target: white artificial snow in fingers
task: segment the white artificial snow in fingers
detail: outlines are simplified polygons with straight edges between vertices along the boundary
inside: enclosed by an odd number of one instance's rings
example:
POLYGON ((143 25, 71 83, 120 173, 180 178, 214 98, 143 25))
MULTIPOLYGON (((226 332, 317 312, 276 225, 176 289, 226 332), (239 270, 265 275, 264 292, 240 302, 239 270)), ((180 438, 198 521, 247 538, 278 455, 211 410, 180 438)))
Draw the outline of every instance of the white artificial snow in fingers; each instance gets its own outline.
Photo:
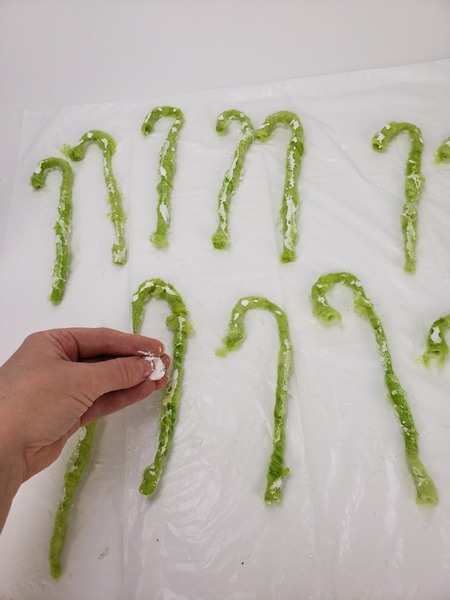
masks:
POLYGON ((152 368, 152 372, 147 379, 149 380, 156 381, 162 379, 166 373, 165 366, 161 358, 154 355, 148 351, 139 351, 139 353, 143 355, 144 359, 151 363, 152 368))

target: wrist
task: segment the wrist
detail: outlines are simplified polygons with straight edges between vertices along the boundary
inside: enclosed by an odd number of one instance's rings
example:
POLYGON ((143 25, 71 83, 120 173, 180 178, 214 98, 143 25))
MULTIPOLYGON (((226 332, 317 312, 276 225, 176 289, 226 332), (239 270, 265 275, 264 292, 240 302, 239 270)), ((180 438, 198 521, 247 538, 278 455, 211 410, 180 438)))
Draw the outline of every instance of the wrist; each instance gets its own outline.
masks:
POLYGON ((17 442, 17 438, 14 434, 13 428, 8 425, 8 419, 3 419, 3 414, 0 418, 1 425, 0 426, 0 533, 2 530, 13 500, 24 479, 22 451, 17 442))

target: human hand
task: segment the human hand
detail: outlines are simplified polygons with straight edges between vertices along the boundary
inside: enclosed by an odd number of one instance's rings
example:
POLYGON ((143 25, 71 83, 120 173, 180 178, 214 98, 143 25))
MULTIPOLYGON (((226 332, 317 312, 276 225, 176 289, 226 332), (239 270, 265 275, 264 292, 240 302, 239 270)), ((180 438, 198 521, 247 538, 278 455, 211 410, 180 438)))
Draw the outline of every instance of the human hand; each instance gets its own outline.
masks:
MULTIPOLYGON (((70 329, 57 329, 32 334, 0 369, 0 508, 4 501, 3 494, 10 498, 10 503, 17 490, 23 482, 52 463, 60 454, 68 438, 80 427, 141 400, 166 384, 168 380, 167 374, 157 381, 147 380, 152 371, 152 364, 140 356, 139 351, 149 352, 161 358, 167 370, 170 361, 159 341, 142 336, 122 333, 111 329, 74 328, 70 329)), ((0 531, 2 524, 2 516, 0 511, 0 531)))

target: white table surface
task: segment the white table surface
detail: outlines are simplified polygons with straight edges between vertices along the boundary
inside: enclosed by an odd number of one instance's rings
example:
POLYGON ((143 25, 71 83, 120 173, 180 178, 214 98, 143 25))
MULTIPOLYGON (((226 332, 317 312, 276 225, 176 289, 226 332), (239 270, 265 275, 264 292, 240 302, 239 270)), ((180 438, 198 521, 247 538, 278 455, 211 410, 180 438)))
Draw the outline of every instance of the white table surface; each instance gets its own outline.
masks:
POLYGON ((287 79, 409 64, 450 57, 450 38, 448 31, 450 4, 447 0, 379 0, 375 3, 356 0, 272 0, 163 0, 38 0, 0 0, 0 235, 3 236, 6 211, 10 196, 20 135, 23 109, 42 110, 70 105, 149 97, 158 95, 270 82, 287 79))
MULTIPOLYGON (((450 38, 448 31, 450 4, 447 0, 382 0, 372 3, 357 0, 275 1, 252 0, 154 1, 124 0, 72 1, 67 0, 30 2, 0 0, 0 133, 0 240, 3 236, 14 176, 24 109, 43 110, 72 105, 151 97, 168 94, 273 82, 279 80, 410 64, 450 57, 450 38)), ((10 340, 3 340, 4 349, 11 345, 10 340)))

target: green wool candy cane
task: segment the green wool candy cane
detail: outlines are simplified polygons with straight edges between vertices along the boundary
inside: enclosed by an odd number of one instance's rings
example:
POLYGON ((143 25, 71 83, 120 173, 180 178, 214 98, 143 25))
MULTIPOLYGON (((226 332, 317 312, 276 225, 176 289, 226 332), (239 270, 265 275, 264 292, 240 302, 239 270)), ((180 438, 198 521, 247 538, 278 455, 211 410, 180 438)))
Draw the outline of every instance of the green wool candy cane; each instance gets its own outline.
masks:
POLYGON ((223 356, 241 346, 245 335, 244 328, 244 315, 248 310, 257 309, 264 309, 270 311, 276 318, 279 333, 280 345, 278 356, 277 381, 275 397, 274 418, 273 449, 268 468, 266 489, 264 499, 266 503, 277 503, 281 501, 283 480, 290 470, 284 466, 284 457, 285 435, 284 427, 286 408, 286 400, 288 392, 288 384, 292 360, 292 346, 290 338, 287 316, 277 305, 262 297, 249 296, 239 300, 232 311, 227 333, 223 341, 223 347, 216 351, 217 356, 223 356))
POLYGON ((97 420, 86 426, 85 431, 85 435, 81 437, 67 465, 65 475, 62 496, 55 519, 53 533, 50 544, 50 551, 49 558, 51 575, 57 581, 62 575, 61 556, 66 536, 70 511, 73 503, 73 499, 82 477, 90 461, 94 436, 96 430, 97 420))
POLYGON ((162 412, 160 420, 160 428, 159 443, 153 463, 144 470, 140 492, 145 496, 150 496, 155 492, 162 472, 164 460, 168 452, 173 435, 177 416, 183 371, 183 362, 187 341, 187 337, 191 329, 188 319, 188 313, 185 305, 180 295, 172 285, 160 279, 151 279, 142 283, 132 298, 133 333, 138 333, 142 322, 145 306, 148 300, 154 296, 159 296, 167 301, 173 313, 166 320, 167 325, 174 333, 173 356, 172 360, 173 370, 162 399, 162 412))
POLYGON ((385 125, 372 139, 372 146, 375 150, 380 152, 386 149, 390 140, 398 134, 404 131, 409 133, 411 144, 411 149, 409 153, 406 165, 405 193, 406 199, 401 217, 401 222, 404 240, 404 246, 405 262, 404 269, 408 272, 414 272, 416 267, 416 251, 418 211, 418 202, 420 197, 422 184, 426 181, 421 172, 421 162, 423 147, 423 141, 421 131, 417 126, 406 122, 397 123, 392 122, 385 125))
POLYGON ((374 330, 377 345, 381 355, 381 360, 385 376, 385 382, 391 400, 399 418, 405 445, 407 463, 417 490, 416 500, 418 504, 436 504, 438 500, 437 492, 433 482, 419 458, 418 435, 410 409, 406 398, 406 394, 393 370, 391 357, 382 323, 376 314, 372 303, 367 297, 359 280, 350 273, 342 272, 322 275, 313 286, 311 294, 314 314, 324 322, 330 322, 334 320, 341 320, 341 314, 328 304, 325 295, 335 284, 340 283, 349 287, 355 296, 354 306, 357 311, 369 320, 374 330))
POLYGON ((50 296, 50 301, 56 304, 62 301, 69 265, 69 249, 68 238, 70 230, 70 220, 72 208, 72 197, 73 175, 72 169, 70 165, 66 160, 54 157, 50 157, 41 161, 31 178, 30 183, 34 188, 39 189, 45 187, 45 180, 46 174, 49 170, 58 169, 62 172, 62 182, 60 188, 60 196, 58 208, 59 219, 56 222, 54 228, 56 235, 56 257, 53 271, 52 290, 50 296))
POLYGON ((297 215, 299 208, 298 176, 304 151, 303 128, 300 119, 295 113, 287 111, 280 111, 267 117, 262 126, 255 131, 255 139, 265 142, 271 138, 277 125, 289 126, 293 132, 287 150, 285 183, 280 214, 282 220, 283 240, 283 249, 280 260, 285 263, 296 261, 296 253, 295 246, 298 238, 297 225, 297 215))
POLYGON ((175 119, 173 124, 169 131, 167 138, 162 147, 158 157, 160 180, 157 189, 159 196, 157 211, 157 224, 156 231, 151 235, 150 240, 158 247, 162 248, 167 246, 167 233, 170 220, 170 196, 173 185, 173 181, 175 168, 175 155, 179 131, 184 122, 184 115, 180 109, 168 106, 162 106, 154 109, 147 115, 141 128, 143 135, 148 135, 152 133, 155 122, 162 117, 170 117, 175 119))
POLYGON ((439 365, 443 364, 449 351, 448 345, 445 339, 445 334, 450 325, 450 315, 447 315, 436 320, 431 327, 427 339, 427 349, 422 358, 427 367, 430 363, 431 358, 436 358, 439 365))
POLYGON ((216 130, 221 136, 227 132, 231 120, 237 120, 241 125, 241 137, 234 153, 231 165, 225 175, 219 195, 218 211, 219 223, 216 231, 212 237, 213 246, 217 249, 225 249, 229 247, 229 225, 228 221, 229 215, 229 205, 230 199, 237 187, 242 172, 245 156, 254 138, 254 128, 249 118, 243 112, 234 109, 225 111, 218 116, 216 126, 216 130))
POLYGON ((112 255, 113 263, 123 265, 127 263, 127 254, 124 237, 124 224, 126 217, 122 205, 121 197, 115 177, 112 168, 112 158, 116 149, 116 144, 113 138, 108 134, 99 130, 91 130, 82 136, 79 143, 75 147, 64 146, 63 151, 72 161, 81 161, 85 155, 85 146, 92 142, 97 144, 101 149, 103 153, 103 169, 111 210, 110 216, 114 227, 115 235, 115 240, 112 249, 112 255))

